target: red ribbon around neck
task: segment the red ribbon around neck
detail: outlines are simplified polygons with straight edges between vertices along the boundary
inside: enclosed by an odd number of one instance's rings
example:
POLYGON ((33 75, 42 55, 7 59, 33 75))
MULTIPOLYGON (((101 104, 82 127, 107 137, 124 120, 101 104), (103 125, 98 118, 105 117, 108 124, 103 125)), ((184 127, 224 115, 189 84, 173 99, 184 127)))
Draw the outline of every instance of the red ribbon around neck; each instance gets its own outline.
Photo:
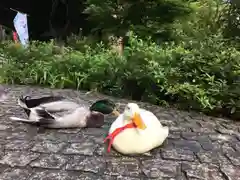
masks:
POLYGON ((104 139, 104 143, 108 140, 110 141, 108 145, 108 147, 107 151, 110 152, 112 144, 113 144, 113 141, 116 136, 124 130, 130 128, 136 128, 136 125, 133 123, 129 123, 131 124, 128 124, 122 127, 116 129, 104 139))

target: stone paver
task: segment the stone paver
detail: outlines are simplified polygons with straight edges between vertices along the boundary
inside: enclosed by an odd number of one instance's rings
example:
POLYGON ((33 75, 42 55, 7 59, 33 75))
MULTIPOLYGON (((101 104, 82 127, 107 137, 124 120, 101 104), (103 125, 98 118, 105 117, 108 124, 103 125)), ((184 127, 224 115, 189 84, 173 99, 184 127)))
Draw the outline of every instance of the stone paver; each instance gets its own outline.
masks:
MULTIPOLYGON (((61 95, 79 103, 91 103, 97 99, 109 97, 97 94, 86 95, 82 92, 33 87, 19 86, 3 86, 9 90, 8 98, 1 102, 0 107, 0 180, 92 180, 155 180, 240 180, 240 122, 225 119, 210 117, 193 112, 186 112, 170 109, 166 109, 145 103, 139 103, 140 106, 154 112, 163 124, 169 126, 170 130, 169 136, 162 146, 151 151, 149 155, 135 156, 124 156, 118 153, 113 150, 109 153, 106 152, 106 145, 102 143, 105 136, 110 125, 115 118, 111 116, 106 117, 106 123, 102 128, 96 129, 71 129, 53 130, 34 127, 27 124, 9 121, 9 116, 18 115, 16 116, 25 117, 24 111, 16 105, 17 98, 21 95, 41 96, 46 95, 61 95)), ((119 104, 121 111, 128 101, 110 98, 119 104)))

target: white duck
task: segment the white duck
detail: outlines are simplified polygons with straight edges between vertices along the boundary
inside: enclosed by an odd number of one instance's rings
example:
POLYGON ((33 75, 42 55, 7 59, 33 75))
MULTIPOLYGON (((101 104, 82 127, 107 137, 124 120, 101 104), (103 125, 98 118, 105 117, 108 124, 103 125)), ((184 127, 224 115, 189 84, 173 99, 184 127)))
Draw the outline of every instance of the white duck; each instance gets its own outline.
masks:
POLYGON ((109 136, 105 140, 109 139, 110 141, 108 148, 108 153, 111 147, 111 143, 116 150, 123 154, 142 154, 147 153, 151 150, 161 145, 167 137, 169 133, 169 128, 162 126, 160 122, 156 116, 151 112, 144 109, 140 109, 138 105, 134 103, 128 103, 125 108, 124 113, 119 115, 118 117, 112 124, 109 131, 109 136))

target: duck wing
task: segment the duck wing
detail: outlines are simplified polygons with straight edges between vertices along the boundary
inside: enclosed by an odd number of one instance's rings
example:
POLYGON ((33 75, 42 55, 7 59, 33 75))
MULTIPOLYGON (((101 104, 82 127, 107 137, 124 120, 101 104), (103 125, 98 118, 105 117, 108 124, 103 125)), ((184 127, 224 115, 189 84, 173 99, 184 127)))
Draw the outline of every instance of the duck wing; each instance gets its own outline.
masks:
POLYGON ((41 105, 50 103, 55 102, 61 101, 65 99, 64 97, 60 96, 49 96, 37 98, 32 98, 29 96, 24 96, 26 97, 21 96, 18 100, 18 104, 21 106, 25 107, 26 108, 33 108, 41 105))
POLYGON ((21 96, 18 100, 18 105, 23 108, 23 109, 27 115, 27 116, 31 116, 30 115, 32 111, 31 109, 36 108, 45 104, 56 102, 60 102, 60 101, 64 100, 64 98, 60 96, 49 96, 38 98, 32 98, 29 96, 24 96, 26 97, 21 96))
POLYGON ((18 100, 18 105, 24 109, 25 112, 29 117, 31 113, 31 109, 36 108, 41 106, 43 108, 47 111, 50 112, 51 110, 51 113, 56 112, 66 111, 73 110, 77 109, 80 105, 65 98, 60 96, 49 96, 38 98, 31 98, 30 96, 26 96, 26 97, 21 96, 18 100))
POLYGON ((28 119, 21 118, 15 117, 10 117, 11 121, 12 120, 28 123, 31 124, 40 125, 38 126, 47 125, 54 124, 56 121, 56 117, 51 114, 51 113, 47 111, 42 107, 39 107, 31 109, 31 114, 30 114, 28 119))
POLYGON ((38 119, 37 123, 35 123, 39 126, 43 126, 49 128, 64 128, 81 127, 85 127, 87 124, 86 116, 90 115, 88 109, 87 109, 83 107, 71 111, 65 111, 59 112, 52 114, 52 112, 49 112, 45 109, 38 109, 35 111, 37 115, 38 119))
POLYGON ((45 110, 47 109, 41 108, 37 109, 35 109, 35 112, 37 116, 41 119, 49 119, 53 120, 56 118, 47 111, 45 110))
POLYGON ((163 126, 157 116, 153 113, 152 112, 145 109, 140 109, 140 115, 142 119, 147 126, 150 126, 163 127, 163 126))

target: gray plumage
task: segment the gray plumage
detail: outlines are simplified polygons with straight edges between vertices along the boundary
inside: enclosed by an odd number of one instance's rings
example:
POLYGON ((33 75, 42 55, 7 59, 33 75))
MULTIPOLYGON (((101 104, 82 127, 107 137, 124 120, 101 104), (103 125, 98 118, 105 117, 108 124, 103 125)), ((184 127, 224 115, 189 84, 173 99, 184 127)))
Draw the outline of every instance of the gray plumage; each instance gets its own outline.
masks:
POLYGON ((82 105, 80 105, 65 98, 60 96, 50 96, 33 99, 27 96, 25 98, 21 97, 18 100, 18 105, 23 108, 29 119, 20 118, 16 117, 10 117, 10 119, 40 126, 51 128, 67 128, 88 127, 101 127, 104 122, 104 116, 102 113, 89 110, 89 107, 82 105))

